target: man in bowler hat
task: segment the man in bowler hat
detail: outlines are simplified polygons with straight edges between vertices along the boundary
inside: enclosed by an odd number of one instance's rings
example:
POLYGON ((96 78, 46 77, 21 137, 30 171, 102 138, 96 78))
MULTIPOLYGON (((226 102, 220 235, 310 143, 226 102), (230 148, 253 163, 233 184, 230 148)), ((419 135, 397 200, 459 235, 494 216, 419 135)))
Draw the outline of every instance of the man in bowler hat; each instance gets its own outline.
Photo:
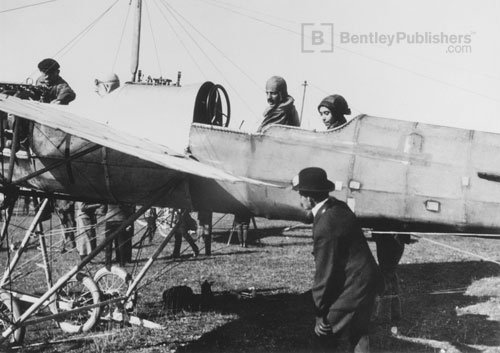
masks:
POLYGON ((301 206, 308 211, 312 211, 314 217, 313 230, 313 251, 315 262, 315 272, 312 293, 316 313, 315 336, 316 349, 320 351, 332 351, 338 346, 340 338, 347 335, 353 352, 369 352, 369 323, 376 295, 381 290, 382 282, 378 267, 372 254, 356 217, 345 203, 329 196, 329 192, 334 191, 335 185, 327 177, 326 172, 320 168, 313 167, 303 169, 293 180, 293 189, 299 192, 301 206))

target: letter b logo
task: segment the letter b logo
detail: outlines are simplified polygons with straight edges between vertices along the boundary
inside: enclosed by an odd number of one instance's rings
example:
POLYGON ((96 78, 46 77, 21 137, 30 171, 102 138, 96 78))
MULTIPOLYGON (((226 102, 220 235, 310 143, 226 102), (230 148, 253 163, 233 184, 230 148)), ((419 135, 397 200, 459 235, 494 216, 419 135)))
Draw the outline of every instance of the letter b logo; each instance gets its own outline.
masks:
POLYGON ((333 52, 333 23, 323 23, 319 24, 311 23, 302 23, 301 28, 301 49, 303 53, 321 52, 325 53, 329 52, 333 52))

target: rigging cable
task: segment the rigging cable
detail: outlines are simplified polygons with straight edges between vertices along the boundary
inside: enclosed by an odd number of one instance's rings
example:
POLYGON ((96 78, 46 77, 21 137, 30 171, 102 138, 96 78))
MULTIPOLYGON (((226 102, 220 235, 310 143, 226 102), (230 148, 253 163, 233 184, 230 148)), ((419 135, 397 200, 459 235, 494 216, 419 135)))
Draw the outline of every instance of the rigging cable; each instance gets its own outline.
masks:
MULTIPOLYGON (((265 16, 271 19, 275 19, 295 25, 300 25, 302 24, 288 19, 272 15, 259 11, 254 10, 247 8, 228 3, 220 0, 212 0, 212 2, 216 2, 227 6, 245 11, 252 12, 257 14, 261 16, 265 16)), ((500 80, 500 77, 494 75, 489 73, 481 72, 477 72, 467 68, 454 65, 453 66, 454 69, 467 72, 477 76, 481 76, 491 80, 500 80)), ((437 61, 432 58, 427 57, 413 54, 409 55, 405 55, 411 57, 416 58, 427 61, 434 64, 441 65, 445 66, 446 68, 450 68, 450 64, 437 61)), ((387 45, 373 44, 375 46, 382 48, 387 48, 387 45)), ((340 37, 338 34, 334 33, 335 37, 340 37)), ((202 1, 204 0, 197 0, 202 1)))
MULTIPOLYGON (((331 95, 332 93, 325 90, 308 80, 307 83, 313 88, 322 93, 326 95, 331 95)), ((349 103, 349 108, 353 111, 357 112, 358 114, 362 114, 361 110, 358 109, 354 106, 350 104, 349 103)))
POLYGON ((433 240, 423 236, 422 233, 428 236, 437 235, 449 235, 465 237, 478 237, 487 238, 489 237, 494 238, 498 238, 498 234, 487 234, 465 233, 425 233, 409 232, 387 231, 369 231, 373 234, 385 235, 406 234, 415 236, 418 239, 423 240, 442 247, 450 249, 460 253, 475 257, 487 262, 491 262, 500 265, 500 262, 490 258, 465 250, 461 249, 457 247, 433 240))
POLYGON ((59 0, 47 0, 49 1, 45 1, 38 3, 31 4, 29 5, 25 5, 20 7, 14 8, 9 9, 0 11, 0 15, 2 13, 10 12, 23 9, 30 7, 32 7, 45 4, 48 3, 57 1, 59 0))
MULTIPOLYGON (((391 63, 384 60, 375 58, 368 55, 357 52, 338 45, 335 47, 346 52, 363 58, 398 70, 407 72, 419 77, 450 87, 493 101, 498 102, 500 100, 494 97, 451 83, 445 81, 407 68, 402 66, 391 63)), ((302 38, 303 34, 299 32, 264 20, 260 18, 237 11, 233 9, 216 4, 215 3, 205 2, 206 3, 212 5, 251 19, 258 22, 268 25, 298 36, 302 38)))
POLYGON ((112 72, 115 72, 115 69, 118 57, 121 47, 123 40, 124 35, 126 26, 127 26, 128 21, 130 12, 130 8, 131 8, 130 4, 129 4, 126 16, 122 29, 122 31, 119 42, 116 52, 114 60, 112 67, 112 72))
POLYGON ((244 75, 258 88, 261 93, 262 91, 262 85, 258 83, 249 75, 238 65, 233 61, 221 50, 206 36, 189 22, 184 16, 178 12, 174 10, 177 14, 179 16, 190 26, 216 50, 228 61, 235 67, 244 75))
POLYGON ((152 26, 152 19, 150 15, 148 6, 148 2, 146 1, 145 3, 146 13, 149 20, 149 26, 151 33, 157 61, 158 67, 160 74, 160 76, 164 76, 162 74, 162 70, 158 52, 158 49, 156 39, 152 26))
POLYGON ((57 52, 55 53, 53 57, 57 57, 60 53, 62 55, 59 57, 62 57, 84 37, 111 9, 119 2, 119 0, 115 0, 115 2, 110 6, 100 15, 92 22, 79 33, 65 45, 57 52), (62 54, 61 53, 65 50, 66 50, 66 52, 62 54))
POLYGON ((271 15, 267 13, 240 6, 238 6, 234 4, 227 3, 219 0, 212 0, 212 2, 217 2, 221 4, 235 8, 242 9, 240 10, 245 11, 252 12, 260 16, 264 15, 265 16, 282 21, 283 22, 287 22, 294 25, 298 24, 294 21, 285 18, 272 15, 271 15))
POLYGON ((175 35, 179 42, 184 48, 194 64, 205 79, 206 79, 207 76, 201 67, 198 62, 193 56, 190 50, 189 50, 177 31, 175 29, 171 22, 170 22, 165 14, 155 0, 155 5, 156 5, 159 11, 166 21, 172 31, 175 35))
MULTIPOLYGON (((73 47, 77 44, 79 40, 80 40, 105 16, 119 1, 120 0, 115 0, 115 2, 109 7, 99 16, 90 24, 86 27, 51 57, 57 57, 60 53, 60 57, 62 57, 73 47), (66 52, 62 54, 61 53, 66 50, 66 52)), ((28 76, 33 76, 36 72, 36 70, 35 70, 28 76)))
MULTIPOLYGON (((181 23, 177 18, 173 12, 174 11, 177 13, 172 7, 165 2, 163 2, 164 5, 177 22, 181 25, 181 27, 191 39, 215 69, 224 79, 231 88, 244 104, 252 113, 258 115, 254 110, 246 101, 240 94, 238 90, 234 87, 224 74, 217 66, 205 51, 191 34, 187 30, 181 23)), ((181 16, 190 26, 194 28, 194 26, 187 21, 184 17, 181 16)))

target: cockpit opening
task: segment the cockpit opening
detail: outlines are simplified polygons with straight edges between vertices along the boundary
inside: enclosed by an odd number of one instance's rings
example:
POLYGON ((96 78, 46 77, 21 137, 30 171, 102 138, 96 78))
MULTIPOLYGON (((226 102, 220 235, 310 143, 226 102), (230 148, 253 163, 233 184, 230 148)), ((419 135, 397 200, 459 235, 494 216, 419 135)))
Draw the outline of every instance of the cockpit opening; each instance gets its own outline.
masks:
POLYGON ((200 88, 196 97, 193 118, 193 122, 197 123, 213 125, 225 127, 229 126, 231 111, 229 98, 226 89, 221 85, 206 81, 200 88))

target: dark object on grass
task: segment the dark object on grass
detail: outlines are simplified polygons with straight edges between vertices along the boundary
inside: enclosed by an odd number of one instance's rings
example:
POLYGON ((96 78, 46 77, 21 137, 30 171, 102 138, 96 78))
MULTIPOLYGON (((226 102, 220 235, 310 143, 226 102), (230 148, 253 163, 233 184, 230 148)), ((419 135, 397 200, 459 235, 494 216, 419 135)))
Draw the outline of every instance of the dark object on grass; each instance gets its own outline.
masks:
POLYGON ((183 310, 191 311, 194 310, 207 310, 213 305, 213 294, 211 288, 213 282, 208 282, 206 279, 201 285, 201 294, 199 295, 194 294, 192 289, 188 286, 177 286, 169 288, 163 292, 163 310, 166 310, 172 313, 177 313, 183 310))
POLYGON ((210 281, 206 280, 201 284, 201 294, 199 300, 199 307, 201 311, 205 311, 209 309, 213 306, 213 302, 214 296, 211 288, 213 283, 214 282, 208 282, 210 281))
POLYGON ((163 310, 167 310, 172 313, 176 313, 182 310, 192 310, 194 303, 194 294, 192 290, 189 286, 174 286, 176 287, 169 288, 163 292, 163 310))

